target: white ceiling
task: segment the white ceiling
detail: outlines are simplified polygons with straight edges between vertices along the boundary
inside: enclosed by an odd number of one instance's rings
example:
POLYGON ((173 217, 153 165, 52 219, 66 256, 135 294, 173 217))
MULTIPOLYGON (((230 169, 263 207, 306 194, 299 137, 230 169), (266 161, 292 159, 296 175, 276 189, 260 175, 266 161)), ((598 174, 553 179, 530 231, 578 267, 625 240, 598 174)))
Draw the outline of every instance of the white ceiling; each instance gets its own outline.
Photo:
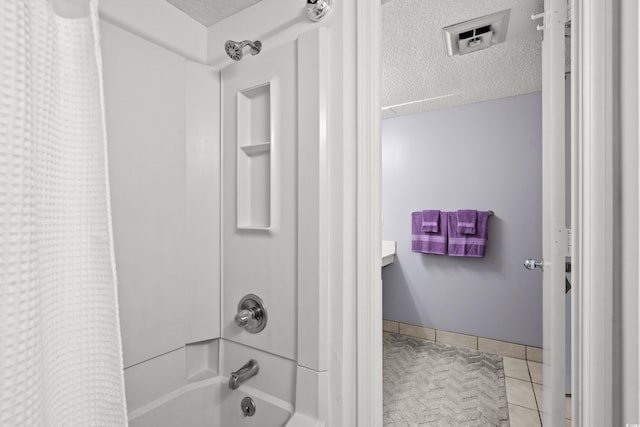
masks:
POLYGON ((257 3, 262 0, 166 0, 171 4, 175 6, 197 21, 208 27, 257 3))
MULTIPOLYGON (((382 22, 381 55, 382 85, 381 98, 384 118, 528 93, 541 90, 541 33, 535 30, 537 22, 531 21, 530 16, 543 10, 543 0, 382 0, 382 22), (505 9, 511 9, 506 42, 463 56, 446 57, 442 32, 444 27, 505 9)), ((210 26, 260 1, 256 0, 167 0, 203 25, 210 26)))
POLYGON ((528 93, 541 90, 541 34, 535 30, 537 22, 530 21, 530 15, 543 11, 543 0, 384 0, 382 8, 382 44, 381 53, 383 118, 528 93), (506 42, 463 56, 446 57, 441 28, 509 8, 511 12, 506 42))

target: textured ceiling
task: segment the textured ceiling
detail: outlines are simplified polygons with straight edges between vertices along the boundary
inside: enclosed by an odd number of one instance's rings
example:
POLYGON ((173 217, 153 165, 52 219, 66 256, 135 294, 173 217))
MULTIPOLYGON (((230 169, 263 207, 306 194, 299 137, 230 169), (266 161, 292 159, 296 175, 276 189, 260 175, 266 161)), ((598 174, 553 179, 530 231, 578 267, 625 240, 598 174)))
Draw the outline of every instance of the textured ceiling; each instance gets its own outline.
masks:
MULTIPOLYGON (((528 93, 541 90, 541 33, 535 30, 537 22, 531 22, 530 15, 543 11, 543 0, 382 0, 382 28, 381 53, 383 118, 528 93), (467 55, 448 57, 445 52, 442 31, 444 27, 505 9, 511 9, 506 42, 467 55)), ((166 0, 193 18, 208 27, 260 1, 256 0, 166 0)))
POLYGON ((257 3, 262 0, 166 0, 171 4, 175 6, 205 26, 208 27, 226 18, 239 12, 244 9, 257 3))
POLYGON ((543 11, 543 0, 384 0, 382 7, 382 44, 381 53, 383 118, 528 93, 541 90, 541 35, 536 29, 537 22, 531 22, 530 15, 543 11), (511 12, 506 41, 487 49, 460 56, 446 57, 441 28, 509 8, 511 12))

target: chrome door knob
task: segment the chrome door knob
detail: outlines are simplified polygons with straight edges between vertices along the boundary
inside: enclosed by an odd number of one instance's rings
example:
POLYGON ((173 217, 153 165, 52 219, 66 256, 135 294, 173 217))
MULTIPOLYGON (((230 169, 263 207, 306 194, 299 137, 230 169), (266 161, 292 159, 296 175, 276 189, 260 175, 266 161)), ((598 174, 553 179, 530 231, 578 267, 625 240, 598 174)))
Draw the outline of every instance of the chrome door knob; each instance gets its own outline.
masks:
POLYGON ((541 259, 541 261, 537 261, 534 259, 528 259, 524 261, 524 267, 529 270, 533 270, 536 268, 540 268, 542 271, 544 263, 541 259))

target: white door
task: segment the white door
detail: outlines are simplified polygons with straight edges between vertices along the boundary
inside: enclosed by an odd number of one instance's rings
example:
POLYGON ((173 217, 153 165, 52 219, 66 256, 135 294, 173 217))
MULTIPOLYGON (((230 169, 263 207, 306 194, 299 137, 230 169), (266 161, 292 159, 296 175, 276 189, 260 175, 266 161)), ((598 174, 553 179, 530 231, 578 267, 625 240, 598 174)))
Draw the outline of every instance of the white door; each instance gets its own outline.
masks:
POLYGON ((565 123, 565 25, 567 21, 566 0, 544 0, 545 11, 543 26, 542 61, 543 146, 543 255, 543 382, 543 426, 565 426, 565 267, 567 251, 567 232, 565 224, 565 123))
POLYGON ((297 44, 293 42, 252 56, 247 53, 243 59, 222 70, 222 113, 223 117, 222 150, 222 192, 223 208, 222 231, 222 337, 246 345, 292 360, 296 360, 297 342, 297 150, 297 44), (267 326, 260 333, 250 333, 235 324, 234 320, 241 297, 253 293, 263 300, 267 310, 267 326))

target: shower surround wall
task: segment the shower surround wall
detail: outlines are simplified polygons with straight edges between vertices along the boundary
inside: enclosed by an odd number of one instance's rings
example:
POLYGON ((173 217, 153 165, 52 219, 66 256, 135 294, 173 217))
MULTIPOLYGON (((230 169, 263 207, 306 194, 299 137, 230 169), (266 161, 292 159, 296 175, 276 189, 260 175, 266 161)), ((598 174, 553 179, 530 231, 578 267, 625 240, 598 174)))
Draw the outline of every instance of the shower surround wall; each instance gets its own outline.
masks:
POLYGON ((541 347, 542 341, 542 279, 539 271, 525 271, 523 261, 528 258, 539 258, 541 254, 541 93, 534 93, 514 97, 382 120, 382 175, 383 239, 398 241, 396 262, 383 269, 383 318, 389 320, 516 343, 541 347), (465 208, 495 211, 495 216, 489 219, 489 237, 486 257, 481 259, 420 254, 411 252, 411 211, 427 209, 454 210, 465 208))
POLYGON ((190 378, 217 375, 217 339, 220 335, 219 246, 219 180, 217 172, 211 165, 218 163, 219 89, 217 74, 209 68, 187 60, 178 54, 103 20, 101 24, 105 95, 114 230, 127 401, 129 412, 186 385, 190 378))
MULTIPOLYGON (((344 159, 353 159, 353 146, 342 141, 354 141, 353 93, 342 90, 345 79, 353 85, 355 67, 345 68, 341 59, 343 46, 355 42, 355 5, 338 5, 322 26, 307 20, 300 9, 278 0, 265 0, 207 29, 164 1, 142 0, 133 5, 121 0, 102 0, 100 8, 114 224, 127 400, 131 426, 187 425, 238 425, 241 398, 249 394, 258 402, 258 417, 242 419, 244 425, 277 426, 289 417, 288 426, 354 425, 355 391, 346 372, 355 372, 353 283, 344 265, 353 265, 350 239, 329 240, 346 226, 342 218, 353 218, 352 186, 346 185, 342 169, 344 159), (221 48, 227 38, 243 39, 247 28, 268 47, 257 57, 246 57, 241 65, 249 67, 285 48, 297 68, 297 95, 288 100, 283 121, 292 127, 295 150, 282 161, 292 162, 282 179, 295 182, 286 195, 292 214, 280 219, 286 226, 296 228, 292 251, 282 256, 295 263, 284 267, 294 279, 286 291, 274 280, 270 288, 262 277, 236 287, 231 283, 221 286, 221 249, 226 247, 220 234, 221 189, 233 184, 221 182, 221 131, 230 126, 235 107, 220 111, 221 94, 226 86, 220 80, 220 71, 231 62, 221 48), (271 329, 252 338, 232 323, 239 296, 231 293, 258 282, 262 288, 242 290, 258 292, 266 301, 271 329), (229 374, 251 358, 259 360, 261 371, 235 391, 226 386, 229 374), (286 327, 278 327, 286 315, 286 327)), ((272 76, 277 84, 296 85, 291 77, 272 76)), ((228 252, 225 261, 244 262, 241 253, 234 259, 228 252)), ((285 112, 285 105, 275 104, 275 117, 285 112)), ((274 139, 276 155, 281 139, 274 139)))

